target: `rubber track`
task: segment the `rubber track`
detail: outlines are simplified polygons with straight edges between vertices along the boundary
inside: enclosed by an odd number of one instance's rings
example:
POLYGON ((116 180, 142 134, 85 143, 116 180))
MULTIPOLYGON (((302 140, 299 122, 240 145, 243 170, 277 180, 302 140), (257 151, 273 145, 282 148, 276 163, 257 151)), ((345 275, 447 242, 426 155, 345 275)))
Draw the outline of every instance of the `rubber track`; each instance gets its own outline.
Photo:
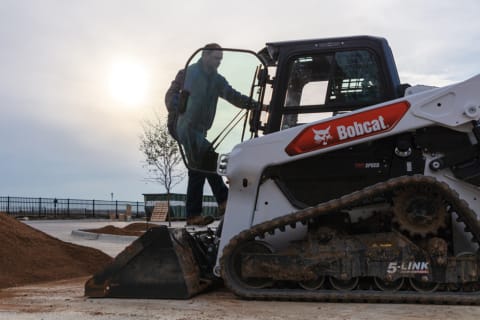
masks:
POLYGON ((297 212, 264 222, 240 233, 232 239, 223 251, 223 255, 220 262, 222 277, 227 287, 238 296, 248 299, 275 300, 290 300, 313 301, 380 303, 403 303, 480 305, 480 292, 460 292, 438 291, 430 293, 421 293, 414 291, 398 291, 394 292, 371 290, 354 290, 350 291, 324 290, 311 291, 300 289, 287 289, 273 288, 257 289, 245 286, 236 275, 234 268, 228 262, 236 247, 244 243, 277 231, 284 231, 286 226, 292 225, 298 222, 303 222, 334 211, 354 206, 362 200, 366 199, 412 185, 419 186, 427 186, 442 194, 451 207, 449 212, 455 212, 473 237, 472 241, 480 244, 480 225, 475 213, 469 207, 466 201, 460 199, 457 193, 444 182, 440 182, 434 178, 421 175, 414 175, 395 178, 368 187, 364 189, 297 212))

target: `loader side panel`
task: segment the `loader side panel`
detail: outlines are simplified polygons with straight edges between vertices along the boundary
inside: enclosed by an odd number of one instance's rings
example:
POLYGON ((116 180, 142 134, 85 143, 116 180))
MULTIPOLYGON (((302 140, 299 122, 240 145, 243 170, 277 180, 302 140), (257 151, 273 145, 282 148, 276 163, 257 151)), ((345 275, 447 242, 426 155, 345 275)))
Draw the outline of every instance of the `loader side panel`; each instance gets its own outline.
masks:
POLYGON ((382 139, 374 140, 332 152, 324 153, 315 156, 270 167, 265 172, 264 177, 274 180, 278 186, 293 205, 299 208, 303 208, 321 203, 386 180, 404 175, 423 174, 427 164, 423 153, 436 154, 445 167, 450 168, 456 177, 472 184, 479 185, 480 178, 479 149, 472 144, 467 134, 441 127, 430 127, 420 129, 414 132, 401 134, 382 139))
POLYGON ((366 143, 332 152, 311 157, 268 168, 266 175, 273 179, 282 191, 296 207, 303 208, 327 201, 385 180, 392 176, 398 176, 406 173, 407 167, 403 162, 408 161, 412 164, 408 169, 413 173, 423 172, 424 165, 419 152, 413 153, 408 159, 398 163, 394 156, 397 137, 392 137, 366 143))

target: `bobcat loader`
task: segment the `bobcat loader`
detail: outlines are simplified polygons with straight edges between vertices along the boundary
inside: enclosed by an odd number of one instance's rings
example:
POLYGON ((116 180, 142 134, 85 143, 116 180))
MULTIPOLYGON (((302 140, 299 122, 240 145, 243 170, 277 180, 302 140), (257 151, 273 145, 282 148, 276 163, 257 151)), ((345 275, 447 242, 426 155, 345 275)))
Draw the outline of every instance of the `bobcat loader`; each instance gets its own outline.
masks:
MULTIPOLYGON (((85 295, 91 297, 189 298, 221 281, 239 297, 250 299, 303 300, 314 301, 460 304, 480 305, 480 224, 478 218, 480 211, 480 76, 443 87, 401 85, 390 47, 385 39, 368 36, 268 43, 259 53, 243 50, 223 49, 223 60, 218 70, 239 92, 248 93, 258 107, 246 111, 219 100, 214 123, 207 136, 217 154, 216 169, 229 183, 229 194, 226 212, 218 228, 186 229, 152 228, 118 255, 111 265, 88 280, 85 286, 85 295)), ((199 59, 202 49, 198 49, 187 63, 187 67, 199 59)), ((191 163, 185 158, 190 168, 205 171, 210 167, 191 163)))

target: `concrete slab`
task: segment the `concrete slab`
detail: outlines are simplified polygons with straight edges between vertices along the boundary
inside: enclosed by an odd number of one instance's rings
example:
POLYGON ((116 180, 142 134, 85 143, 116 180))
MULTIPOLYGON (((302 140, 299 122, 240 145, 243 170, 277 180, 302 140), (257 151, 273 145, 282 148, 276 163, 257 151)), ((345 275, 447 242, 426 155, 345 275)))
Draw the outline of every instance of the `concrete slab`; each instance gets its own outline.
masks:
POLYGON ((22 221, 26 224, 30 226, 62 241, 72 243, 83 246, 92 247, 102 251, 110 256, 114 257, 133 241, 137 238, 135 237, 96 235, 92 233, 83 233, 81 230, 101 228, 110 225, 120 228, 122 228, 131 223, 145 221, 129 221, 129 222, 93 219, 94 220, 38 220, 22 221))
MULTIPOLYGON (((30 226, 62 241, 95 248, 113 257, 114 257, 133 241, 138 237, 101 234, 103 235, 82 231, 84 230, 101 228, 110 225, 114 226, 118 228, 122 228, 132 223, 138 222, 145 223, 145 220, 120 221, 104 219, 84 219, 80 220, 28 220, 23 222, 30 226)), ((172 222, 148 222, 152 225, 163 225, 175 228, 180 228, 185 227, 185 222, 178 221, 172 222)), ((218 222, 215 222, 210 226, 214 228, 218 222)))

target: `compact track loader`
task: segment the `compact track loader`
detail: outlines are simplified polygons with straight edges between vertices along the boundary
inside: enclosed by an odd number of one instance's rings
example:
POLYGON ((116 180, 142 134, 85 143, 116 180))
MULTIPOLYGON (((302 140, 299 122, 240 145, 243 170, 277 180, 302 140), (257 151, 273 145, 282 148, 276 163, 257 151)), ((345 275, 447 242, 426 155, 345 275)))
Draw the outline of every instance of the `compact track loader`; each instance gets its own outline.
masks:
MULTIPOLYGON (((239 91, 250 94, 254 109, 244 111, 219 100, 213 125, 207 137, 218 154, 215 170, 229 182, 229 194, 226 212, 218 228, 188 229, 153 228, 126 248, 107 269, 95 275, 86 283, 85 294, 91 297, 134 297, 189 298, 220 281, 241 298, 256 299, 363 302, 465 304, 480 304, 480 224, 478 218, 480 211, 480 76, 444 87, 412 86, 401 84, 390 48, 385 39, 367 36, 352 37, 269 43, 258 53, 243 50, 223 49, 223 61, 218 71, 239 91)), ((185 158, 190 169, 206 171, 212 166, 203 161, 192 162, 185 158)), ((198 60, 203 49, 198 49, 187 63, 187 67, 198 60)))

